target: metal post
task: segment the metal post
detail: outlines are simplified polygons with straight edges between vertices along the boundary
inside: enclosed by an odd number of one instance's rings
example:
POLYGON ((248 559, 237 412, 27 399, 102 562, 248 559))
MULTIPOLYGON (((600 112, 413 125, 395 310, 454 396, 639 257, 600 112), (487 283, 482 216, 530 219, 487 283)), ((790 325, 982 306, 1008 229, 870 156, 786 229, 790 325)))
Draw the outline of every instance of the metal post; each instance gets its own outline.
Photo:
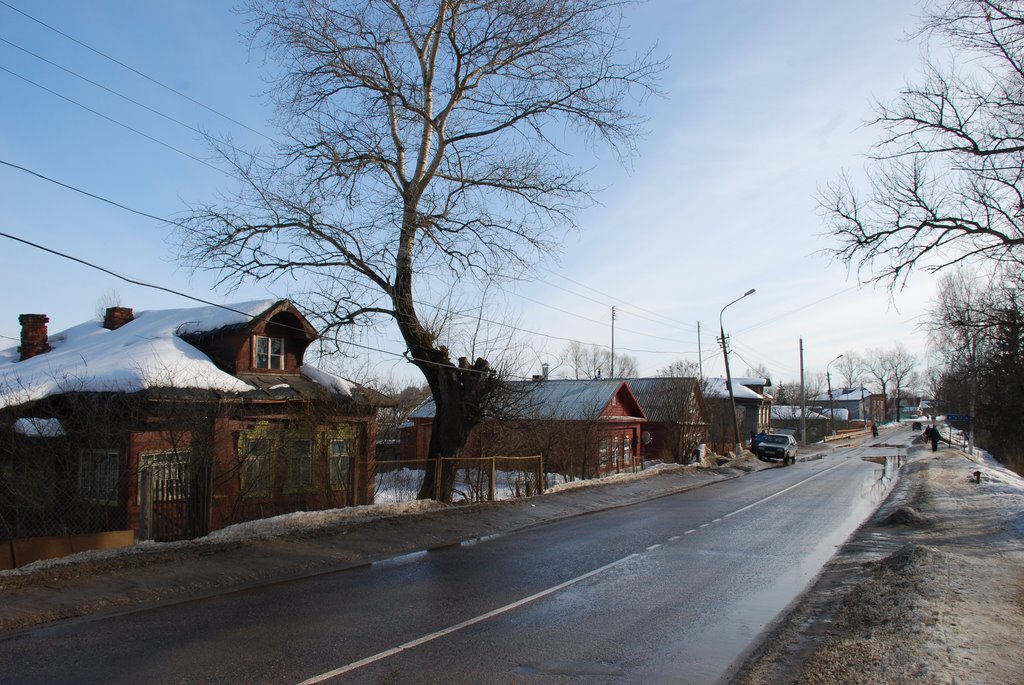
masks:
POLYGON ((804 351, 802 337, 799 340, 800 366, 800 387, 801 409, 801 416, 800 427, 801 441, 807 445, 806 420, 806 401, 805 390, 804 367, 804 351))
POLYGON ((840 353, 836 358, 832 359, 826 366, 826 373, 828 388, 828 393, 831 417, 830 420, 830 435, 835 435, 834 410, 834 401, 831 387, 829 366, 844 356, 840 353))
POLYGON ((742 299, 755 293, 756 289, 750 289, 740 297, 726 304, 720 312, 720 329, 721 341, 725 365, 727 386, 731 405, 735 440, 734 446, 735 450, 735 457, 739 458, 742 453, 742 445, 740 435, 739 420, 737 415, 735 399, 732 384, 728 353, 728 342, 724 330, 723 317, 725 309, 742 299))

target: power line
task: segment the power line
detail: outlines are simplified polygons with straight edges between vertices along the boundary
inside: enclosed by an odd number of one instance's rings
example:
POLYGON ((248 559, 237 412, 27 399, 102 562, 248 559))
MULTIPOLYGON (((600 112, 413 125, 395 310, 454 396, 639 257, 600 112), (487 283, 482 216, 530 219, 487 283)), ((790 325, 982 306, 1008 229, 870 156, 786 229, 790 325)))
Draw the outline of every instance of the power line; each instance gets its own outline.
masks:
MULTIPOLYGON (((616 296, 605 293, 597 289, 575 280, 563 274, 551 271, 549 273, 593 292, 605 298, 614 300, 623 304, 633 309, 651 314, 665 321, 681 326, 685 331, 690 332, 696 328, 691 324, 679 321, 628 302, 616 296)), ((569 292, 573 292, 563 288, 559 288, 569 292)), ((557 288, 559 286, 552 286, 557 288)))
MULTIPOLYGON (((0 37, 0 41, 39 60, 126 101, 202 136, 206 137, 207 133, 180 120, 119 92, 42 56, 22 46, 0 37)), ((214 137, 214 141, 240 152, 238 148, 226 141, 214 137)))
POLYGON ((147 134, 131 126, 91 108, 86 105, 47 87, 35 81, 4 67, 0 65, 0 70, 9 74, 87 111, 110 122, 171 150, 200 163, 223 174, 230 176, 227 171, 181 149, 147 134))
POLYGON ((178 226, 184 228, 188 228, 185 224, 153 215, 143 211, 132 208, 117 202, 59 181, 19 165, 0 159, 0 164, 7 166, 64 188, 110 205, 131 213, 148 218, 153 219, 159 222, 178 226))
POLYGON ((54 32, 90 51, 149 81, 154 84, 179 96, 215 114, 272 142, 276 142, 273 138, 237 120, 170 86, 87 44, 43 21, 15 7, 4 0, 0 0, 0 4, 54 32))

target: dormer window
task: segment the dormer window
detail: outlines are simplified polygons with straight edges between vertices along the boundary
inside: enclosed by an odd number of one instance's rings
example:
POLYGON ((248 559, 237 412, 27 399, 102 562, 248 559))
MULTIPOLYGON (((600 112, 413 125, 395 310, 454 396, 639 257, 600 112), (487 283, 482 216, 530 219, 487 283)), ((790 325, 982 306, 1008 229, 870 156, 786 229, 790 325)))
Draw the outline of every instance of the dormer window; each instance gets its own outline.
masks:
POLYGON ((283 338, 277 338, 262 336, 255 336, 255 354, 254 367, 258 369, 267 369, 282 370, 285 368, 284 351, 284 342, 283 338))

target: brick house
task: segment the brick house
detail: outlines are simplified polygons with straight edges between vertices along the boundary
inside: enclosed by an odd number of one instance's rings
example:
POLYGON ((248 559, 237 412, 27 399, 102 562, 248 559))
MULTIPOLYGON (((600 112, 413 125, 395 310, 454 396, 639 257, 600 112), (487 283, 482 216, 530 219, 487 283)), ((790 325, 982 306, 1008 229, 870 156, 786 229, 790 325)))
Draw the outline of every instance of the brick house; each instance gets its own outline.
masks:
MULTIPOLYGON (((619 379, 569 380, 539 378, 538 380, 506 382, 492 403, 487 418, 472 431, 461 456, 467 457, 516 456, 542 455, 544 462, 544 471, 574 478, 589 478, 619 472, 641 470, 643 461, 641 435, 646 418, 627 382, 619 379)), ((427 456, 434 413, 433 401, 429 400, 411 413, 401 430, 402 459, 411 464, 423 463, 427 456)))
POLYGON ((139 538, 176 539, 200 536, 233 523, 285 513, 373 503, 375 411, 387 398, 303 362, 306 351, 318 334, 292 302, 267 300, 229 306, 135 312, 123 307, 108 308, 106 316, 49 336, 45 315, 23 315, 21 346, 0 352, 0 540, 129 529, 139 538))

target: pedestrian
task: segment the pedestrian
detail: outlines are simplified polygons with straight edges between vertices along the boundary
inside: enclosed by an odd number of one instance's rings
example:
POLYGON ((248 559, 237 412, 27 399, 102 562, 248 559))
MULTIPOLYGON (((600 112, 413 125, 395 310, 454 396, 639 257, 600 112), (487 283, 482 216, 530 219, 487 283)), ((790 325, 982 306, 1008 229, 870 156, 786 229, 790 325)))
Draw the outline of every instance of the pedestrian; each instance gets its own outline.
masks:
POLYGON ((930 436, 932 451, 935 452, 937 451, 938 443, 940 434, 937 428, 934 425, 930 427, 930 436))
POLYGON ((872 436, 877 438, 879 434, 878 428, 876 423, 872 421, 871 431, 872 429, 872 436))

